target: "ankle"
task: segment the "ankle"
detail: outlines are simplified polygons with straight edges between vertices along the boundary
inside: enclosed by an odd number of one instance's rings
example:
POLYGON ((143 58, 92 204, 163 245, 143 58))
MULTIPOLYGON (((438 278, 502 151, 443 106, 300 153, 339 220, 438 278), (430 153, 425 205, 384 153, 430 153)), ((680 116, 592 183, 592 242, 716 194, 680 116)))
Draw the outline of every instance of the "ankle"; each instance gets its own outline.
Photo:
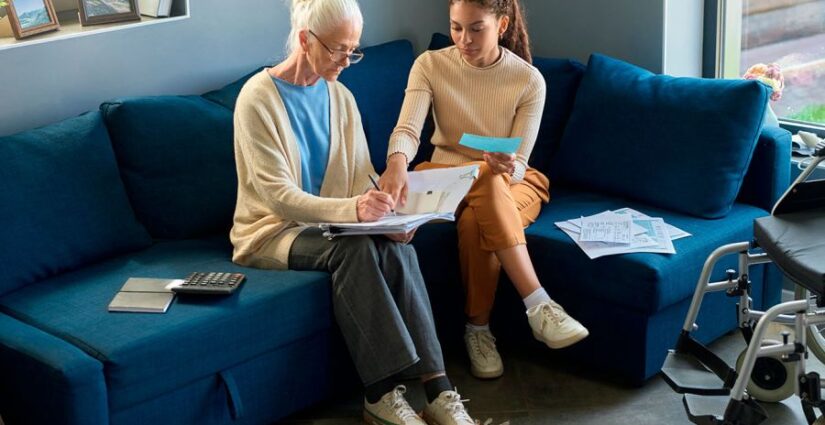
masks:
POLYGON ((548 302, 551 300, 545 289, 542 287, 540 287, 523 299, 524 306, 528 310, 544 302, 548 302))
POLYGON ((386 394, 394 390, 395 386, 395 381, 394 377, 390 377, 366 386, 365 387, 365 397, 368 403, 373 404, 377 403, 386 394))
POLYGON ((441 375, 437 377, 424 382, 425 391, 428 403, 432 403, 442 392, 452 390, 453 388, 451 383, 446 375, 441 375))
POLYGON ((490 330, 489 323, 482 325, 477 325, 470 322, 467 322, 465 326, 465 332, 476 332, 485 331, 489 332, 490 330))

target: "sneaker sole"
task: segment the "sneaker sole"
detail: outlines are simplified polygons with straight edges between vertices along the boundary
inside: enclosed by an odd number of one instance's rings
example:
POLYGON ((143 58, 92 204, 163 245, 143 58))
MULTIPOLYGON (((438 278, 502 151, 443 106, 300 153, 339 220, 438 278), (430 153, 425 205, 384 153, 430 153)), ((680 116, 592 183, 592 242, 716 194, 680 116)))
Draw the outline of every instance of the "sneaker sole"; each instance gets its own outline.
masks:
POLYGON ((589 336, 589 331, 585 331, 580 333, 559 341, 553 341, 553 342, 544 340, 538 332, 533 332, 534 338, 541 342, 544 342, 549 348, 554 349, 558 349, 565 348, 571 346, 589 336))
POLYGON ((471 365, 471 374, 475 377, 481 379, 495 379, 501 377, 503 374, 503 367, 496 370, 490 371, 483 371, 471 365))

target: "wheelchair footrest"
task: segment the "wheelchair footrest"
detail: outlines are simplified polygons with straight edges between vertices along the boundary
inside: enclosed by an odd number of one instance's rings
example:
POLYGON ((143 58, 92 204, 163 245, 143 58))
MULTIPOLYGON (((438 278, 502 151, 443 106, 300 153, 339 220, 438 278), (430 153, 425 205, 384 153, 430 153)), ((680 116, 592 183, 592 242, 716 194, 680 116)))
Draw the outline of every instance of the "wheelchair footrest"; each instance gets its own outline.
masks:
POLYGON ((684 406, 690 421, 698 425, 759 425, 767 418, 767 414, 761 406, 754 401, 736 401, 726 396, 703 396, 691 394, 686 394, 683 399, 684 406))
POLYGON ((727 396, 730 392, 730 388, 726 386, 722 379, 710 370, 691 354, 671 351, 667 356, 661 371, 665 380, 675 392, 683 394, 693 394, 709 396, 727 396))

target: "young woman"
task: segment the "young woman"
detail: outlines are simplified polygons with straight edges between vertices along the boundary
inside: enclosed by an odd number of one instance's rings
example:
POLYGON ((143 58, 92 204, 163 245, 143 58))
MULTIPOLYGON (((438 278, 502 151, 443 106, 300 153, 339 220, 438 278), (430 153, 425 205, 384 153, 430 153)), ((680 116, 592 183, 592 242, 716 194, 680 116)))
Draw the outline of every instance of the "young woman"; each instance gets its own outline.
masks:
POLYGON ((326 240, 318 229, 303 223, 373 221, 390 212, 395 204, 391 196, 371 188, 369 176, 374 173, 356 103, 351 93, 336 80, 341 71, 364 56, 358 49, 363 19, 356 0, 293 0, 288 58, 254 76, 242 87, 235 113, 235 149, 239 186, 231 238, 234 248, 233 260, 242 265, 264 268, 328 271, 331 275, 333 312, 365 388, 364 419, 370 424, 424 425, 422 420, 404 399, 404 387, 396 384, 401 376, 416 375, 423 381, 428 401, 423 411, 427 421, 443 425, 469 425, 473 423, 445 374, 441 349, 434 329, 430 304, 413 248, 406 244, 412 235, 393 235, 386 237, 353 236, 326 240))
POLYGON ((538 280, 527 251, 524 228, 537 218, 542 204, 549 201, 549 181, 544 175, 527 165, 537 135, 544 106, 546 87, 542 75, 532 66, 528 37, 519 0, 449 0, 451 37, 455 45, 441 50, 426 52, 419 57, 412 68, 399 120, 390 139, 386 172, 380 178, 380 187, 397 201, 405 203, 408 164, 416 156, 422 126, 429 111, 433 111, 436 127, 432 140, 435 149, 430 162, 421 163, 416 170, 472 164, 480 164, 480 176, 459 208, 457 221, 462 278, 466 293, 465 311, 468 318, 464 339, 471 362, 471 372, 479 378, 493 378, 503 375, 503 365, 489 329, 489 321, 500 272, 502 266, 523 299, 529 324, 536 338, 552 348, 561 348, 574 344, 589 335, 587 329, 567 314, 562 307, 550 299, 538 280), (463 133, 502 137, 520 137, 523 141, 515 155, 483 152, 457 144, 463 133))

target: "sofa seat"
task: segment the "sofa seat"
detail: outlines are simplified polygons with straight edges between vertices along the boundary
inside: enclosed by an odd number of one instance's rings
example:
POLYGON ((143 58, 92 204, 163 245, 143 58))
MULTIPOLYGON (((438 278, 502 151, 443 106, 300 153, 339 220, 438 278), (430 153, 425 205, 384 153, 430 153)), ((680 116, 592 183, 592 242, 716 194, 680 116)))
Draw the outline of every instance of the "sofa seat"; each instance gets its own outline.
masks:
POLYGON ((30 285, 0 298, 0 310, 18 320, 73 344, 103 364, 110 411, 115 412, 157 397, 203 378, 211 376, 281 347, 328 330, 332 324, 328 274, 318 272, 285 272, 243 268, 231 263, 229 242, 225 238, 160 242, 148 249, 30 285), (109 313, 106 308, 110 300, 129 277, 177 278, 195 271, 237 271, 247 274, 247 282, 230 297, 178 296, 165 314, 109 313))
MULTIPOLYGON (((714 220, 702 219, 617 198, 580 190, 570 191, 556 189, 552 192, 553 198, 543 209, 536 222, 526 230, 533 263, 537 265, 539 275, 549 277, 542 281, 552 295, 555 290, 566 292, 575 290, 578 295, 619 304, 631 308, 652 313, 690 297, 693 293, 706 258, 715 249, 724 244, 752 240, 752 220, 767 214, 763 209, 749 205, 736 203, 729 214, 723 218, 714 220), (673 241, 677 254, 638 253, 607 256, 590 260, 569 236, 553 223, 625 207, 629 207, 653 217, 661 217, 668 223, 688 232, 691 236, 673 241), (565 288, 565 276, 574 278, 577 283, 576 288, 565 288)), ((735 268, 735 256, 731 256, 714 270, 713 278, 722 279, 726 268, 735 268)))

